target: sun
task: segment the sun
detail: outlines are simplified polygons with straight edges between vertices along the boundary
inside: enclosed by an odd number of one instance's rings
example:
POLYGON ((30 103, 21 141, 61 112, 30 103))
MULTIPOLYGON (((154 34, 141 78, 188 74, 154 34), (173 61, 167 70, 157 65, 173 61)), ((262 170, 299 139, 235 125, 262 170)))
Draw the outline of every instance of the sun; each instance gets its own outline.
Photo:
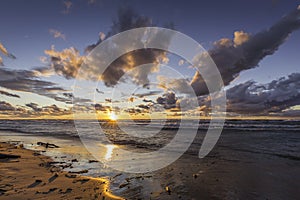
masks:
POLYGON ((114 112, 111 112, 109 115, 109 119, 112 121, 116 121, 117 119, 117 117, 114 112))

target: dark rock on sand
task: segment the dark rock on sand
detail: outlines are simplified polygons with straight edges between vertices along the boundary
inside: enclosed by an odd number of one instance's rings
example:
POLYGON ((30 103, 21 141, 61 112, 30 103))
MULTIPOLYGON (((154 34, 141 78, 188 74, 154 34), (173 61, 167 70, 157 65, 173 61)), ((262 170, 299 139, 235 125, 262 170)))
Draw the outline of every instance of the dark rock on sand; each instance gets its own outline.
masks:
POLYGON ((37 145, 43 146, 47 148, 58 148, 60 147, 54 144, 41 142, 37 142, 37 145))
POLYGON ((4 154, 1 153, 0 155, 0 159, 16 159, 22 157, 18 155, 4 154))

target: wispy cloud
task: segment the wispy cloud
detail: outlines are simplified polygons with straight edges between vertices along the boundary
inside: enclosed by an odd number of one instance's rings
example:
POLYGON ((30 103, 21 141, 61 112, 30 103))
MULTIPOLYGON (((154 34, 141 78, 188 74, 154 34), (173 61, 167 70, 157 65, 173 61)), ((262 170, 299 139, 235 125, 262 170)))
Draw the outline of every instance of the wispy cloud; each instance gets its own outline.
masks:
MULTIPOLYGON (((15 59, 17 58, 12 54, 8 52, 4 45, 0 42, 0 52, 4 55, 10 58, 15 59)), ((3 60, 1 56, 0 57, 0 66, 4 66, 3 60)))
POLYGON ((0 90, 0 95, 5 95, 6 96, 19 98, 21 97, 19 95, 10 93, 6 91, 0 90))
POLYGON ((68 1, 65 1, 63 2, 64 6, 64 10, 61 12, 64 14, 69 14, 70 12, 70 10, 73 4, 72 2, 67 0, 68 1))
POLYGON ((97 1, 98 0, 88 0, 88 4, 95 4, 97 1))
POLYGON ((55 38, 60 38, 64 40, 66 40, 66 38, 65 34, 64 34, 61 32, 57 30, 53 29, 49 29, 49 33, 55 38))
MULTIPOLYGON (((34 93, 40 95, 55 99, 59 94, 60 93, 66 92, 66 90, 61 87, 60 87, 55 83, 47 81, 41 80, 38 76, 37 78, 36 73, 35 71, 25 70, 11 70, 4 68, 0 68, 0 87, 2 87, 11 90, 34 93)), ((13 95, 16 97, 19 95, 13 95)))

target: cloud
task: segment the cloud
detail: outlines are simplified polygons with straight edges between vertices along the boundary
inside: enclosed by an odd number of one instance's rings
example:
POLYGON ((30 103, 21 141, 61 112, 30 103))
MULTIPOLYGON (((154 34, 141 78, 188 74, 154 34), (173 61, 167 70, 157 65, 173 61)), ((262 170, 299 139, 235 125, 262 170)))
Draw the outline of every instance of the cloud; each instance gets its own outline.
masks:
POLYGON ((108 98, 107 99, 106 97, 105 102, 111 103, 112 101, 112 99, 108 98))
MULTIPOLYGON (((120 79, 126 72, 130 71, 129 75, 134 83, 142 85, 149 83, 148 74, 159 70, 159 63, 163 63, 168 62, 167 54, 164 51, 156 49, 142 49, 140 50, 136 50, 123 55, 119 58, 114 61, 104 72, 101 77, 105 84, 105 85, 110 87, 116 85, 120 79), (153 63, 153 65, 149 65, 142 68, 136 68, 132 70, 135 66, 143 65, 144 64, 153 63)), ((128 8, 124 8, 119 10, 117 20, 114 21, 110 31, 106 35, 107 38, 121 32, 135 28, 154 26, 151 19, 147 17, 141 16, 132 10, 128 8)), ((97 43, 91 45, 86 48, 86 52, 90 52, 92 50, 104 40, 99 39, 97 43)), ((169 41, 164 41, 167 46, 169 41)), ((156 33, 161 36, 162 33, 156 33)), ((156 40, 155 36, 152 40, 156 40)))
POLYGON ((151 106, 150 105, 140 104, 138 105, 137 106, 137 107, 142 109, 149 110, 151 106))
POLYGON ((1 90, 0 91, 0 95, 5 95, 6 96, 13 97, 20 98, 20 96, 16 94, 14 94, 1 90))
MULTIPOLYGON (((278 49, 281 44, 283 44, 291 33, 300 28, 300 11, 299 9, 292 12, 284 17, 268 29, 253 35, 250 35, 242 31, 235 31, 233 40, 226 38, 224 38, 216 42, 214 48, 208 51, 208 54, 200 54, 195 60, 201 61, 200 70, 207 69, 209 70, 209 67, 205 60, 209 60, 209 56, 213 59, 221 74, 224 84, 227 85, 237 77, 241 71, 257 67, 260 61, 265 57, 272 54, 278 49)), ((190 84, 194 89, 198 96, 207 94, 208 91, 204 81, 200 74, 196 72, 190 84)), ((213 75, 212 77, 206 77, 210 81, 214 81, 213 75)))
POLYGON ((142 109, 136 108, 126 108, 128 109, 124 109, 123 112, 129 113, 131 115, 137 115, 143 113, 142 109))
POLYGON ((287 110, 282 111, 282 112, 277 114, 277 116, 288 117, 300 117, 300 110, 287 109, 287 110))
POLYGON ((30 104, 25 104, 26 106, 30 108, 36 112, 40 112, 42 109, 38 107, 38 104, 34 103, 28 103, 30 104))
POLYGON ((26 107, 18 106, 13 106, 13 105, 9 103, 4 101, 0 101, 0 115, 10 116, 17 117, 33 117, 52 116, 64 116, 72 114, 72 110, 71 109, 67 109, 61 108, 54 104, 46 106, 40 106, 36 103, 32 103, 26 104, 26 107))
MULTIPOLYGON (((76 78, 95 81, 102 80, 107 87, 112 87, 120 81, 125 81, 120 79, 125 73, 129 71, 130 80, 137 84, 143 85, 149 83, 148 74, 159 70, 159 63, 168 62, 166 51, 155 49, 145 49, 137 50, 124 54, 109 65, 103 73, 99 77, 99 67, 91 67, 79 76, 77 76, 81 65, 86 57, 80 55, 78 50, 72 47, 65 49, 60 52, 55 50, 53 45, 50 50, 46 50, 44 53, 50 57, 50 68, 47 69, 43 68, 37 69, 41 74, 53 71, 57 74, 63 76, 68 79, 76 78), (153 64, 142 68, 136 68, 132 70, 135 66, 152 63, 153 64)), ((98 41, 94 44, 88 46, 85 50, 86 54, 91 51, 106 38, 121 32, 134 28, 154 26, 150 18, 139 15, 129 8, 119 9, 117 20, 114 21, 110 31, 105 35, 104 33, 100 33, 98 41)), ((157 36, 163 36, 163 32, 158 32, 157 36)), ((149 39, 155 41, 157 37, 153 37, 149 39)), ((164 40, 165 45, 168 45, 168 40, 164 40)), ((114 48, 112 44, 110 48, 114 48)))
MULTIPOLYGON (((283 77, 266 84, 259 84, 253 81, 249 81, 234 86, 226 91, 227 101, 227 116, 233 116, 241 115, 246 116, 267 116, 288 117, 299 116, 300 112, 294 107, 300 105, 300 73, 293 73, 287 77, 283 77)), ((176 108, 180 109, 181 112, 187 111, 192 112, 197 112, 204 116, 209 116, 212 110, 211 103, 211 99, 213 98, 217 101, 220 97, 218 93, 216 93, 209 95, 205 95, 199 96, 195 99, 190 97, 178 98, 176 102, 176 108)))
POLYGON ((162 95, 162 97, 158 97, 156 100, 157 103, 161 105, 163 105, 164 108, 167 109, 175 108, 176 106, 177 99, 175 93, 171 92, 167 92, 162 95))
POLYGON ((75 78, 82 63, 83 63, 84 57, 82 57, 77 49, 72 47, 70 48, 65 49, 60 52, 55 50, 55 46, 52 46, 50 50, 45 50, 45 54, 49 56, 50 57, 50 61, 51 69, 45 68, 40 68, 35 70, 41 73, 41 74, 45 74, 51 72, 53 69, 56 74, 61 75, 68 79, 75 78))
POLYGON ((235 46, 237 46, 241 45, 249 40, 250 37, 249 34, 242 31, 235 31, 234 34, 234 39, 233 41, 235 46))
POLYGON ((14 111, 15 109, 12 105, 7 102, 4 101, 0 101, 0 111, 14 111))
POLYGON ((64 6, 64 10, 61 12, 64 14, 69 14, 70 12, 70 10, 73 4, 71 1, 65 1, 63 2, 64 6))
POLYGON ((294 73, 285 78, 283 77, 277 80, 275 80, 267 84, 258 84, 252 81, 249 81, 235 86, 231 88, 227 91, 227 111, 232 113, 236 113, 254 115, 280 115, 292 107, 300 104, 300 73, 294 73))
MULTIPOLYGON (((9 53, 2 43, 0 41, 0 52, 4 55, 12 59, 16 59, 16 58, 13 54, 9 53)), ((0 66, 4 66, 3 60, 1 56, 0 57, 0 66)))
POLYGON ((179 66, 181 66, 186 62, 182 59, 180 59, 178 63, 179 66))
POLYGON ((149 99, 143 99, 143 102, 148 103, 156 104, 155 103, 153 100, 149 99))
POLYGON ((59 31, 54 29, 50 29, 49 32, 54 38, 60 38, 64 40, 66 40, 66 38, 65 34, 64 34, 59 31))
POLYGON ((97 88, 96 87, 96 92, 100 94, 104 94, 104 92, 100 90, 97 88))
POLYGON ((159 82, 158 87, 159 87, 167 91, 168 90, 172 90, 179 93, 186 94, 192 94, 193 92, 193 90, 190 84, 189 85, 189 80, 184 78, 173 78, 162 76, 157 76, 158 84, 159 82))
POLYGON ((154 90, 152 91, 151 91, 144 93, 135 93, 131 95, 134 96, 141 98, 148 96, 151 96, 156 95, 161 93, 161 91, 156 90, 158 91, 154 90))
POLYGON ((11 70, 4 68, 0 68, 0 87, 6 88, 6 89, 18 91, 27 92, 38 94, 44 96, 55 99, 59 94, 60 93, 66 92, 66 90, 61 87, 60 87, 55 83, 47 81, 42 80, 37 77, 35 71, 25 70, 11 70))
POLYGON ((105 106, 101 104, 98 103, 94 105, 95 109, 95 110, 99 112, 99 111, 104 112, 108 112, 112 111, 112 108, 109 106, 105 106))
POLYGON ((99 38, 102 42, 106 37, 106 35, 102 32, 100 32, 99 34, 99 38))
POLYGON ((88 0, 88 4, 95 4, 97 1, 98 0, 88 0))

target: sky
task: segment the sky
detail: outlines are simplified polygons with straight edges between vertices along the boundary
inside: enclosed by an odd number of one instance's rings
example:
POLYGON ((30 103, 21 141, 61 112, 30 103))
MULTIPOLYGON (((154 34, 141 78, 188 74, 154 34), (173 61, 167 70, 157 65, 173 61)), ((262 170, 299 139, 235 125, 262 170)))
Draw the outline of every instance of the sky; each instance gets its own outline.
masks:
MULTIPOLYGON (((82 81, 86 89, 95 84, 95 80, 78 76, 79 68, 96 46, 117 33, 134 28, 149 26, 171 28, 192 38, 204 47, 217 66, 223 79, 227 98, 227 116, 247 118, 300 118, 300 72, 299 68, 300 20, 300 1, 267 0, 259 1, 212 1, 143 1, 133 0, 129 1, 113 0, 58 0, 48 1, 30 0, 26 1, 4 0, 0 3, 0 19, 1 23, 0 38, 0 118, 71 118, 74 111, 72 100, 81 103, 80 111, 83 117, 91 114, 91 109, 95 109, 100 118, 118 117, 123 118, 131 117, 142 118, 150 117, 151 112, 157 118, 164 116, 173 117, 184 116, 190 118, 211 115, 211 98, 217 98, 209 95, 203 79, 191 65, 177 55, 155 50, 148 50, 129 53, 117 59, 110 67, 108 71, 99 78, 97 88, 93 88, 93 100, 88 92, 74 92, 74 83, 82 81), (183 109, 181 103, 189 104, 191 101, 199 103, 196 107, 183 109), (134 67, 148 63, 154 64, 148 69, 140 69, 134 67), (196 98, 186 91, 187 86, 193 88, 196 98), (172 86, 172 90, 166 88, 172 86)), ((209 82, 215 82, 211 76, 209 82)), ((88 70, 94 74, 98 71, 88 70)))

